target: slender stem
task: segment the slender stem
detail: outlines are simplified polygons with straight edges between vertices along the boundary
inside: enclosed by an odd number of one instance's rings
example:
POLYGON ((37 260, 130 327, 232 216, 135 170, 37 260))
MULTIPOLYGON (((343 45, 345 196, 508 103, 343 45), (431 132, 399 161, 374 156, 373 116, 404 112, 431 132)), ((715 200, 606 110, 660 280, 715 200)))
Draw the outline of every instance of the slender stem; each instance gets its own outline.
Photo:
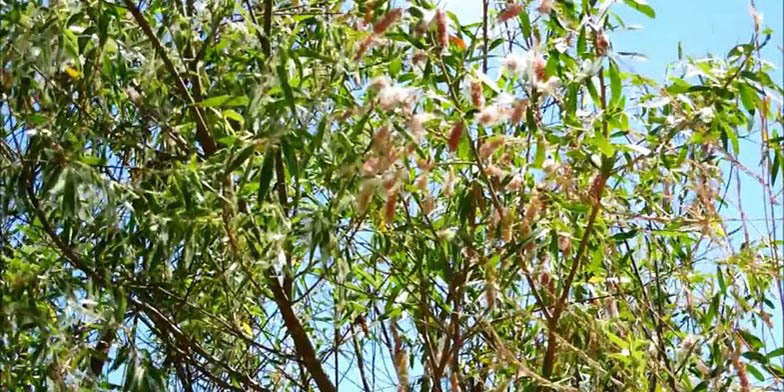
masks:
POLYGON ((488 66, 488 14, 489 0, 483 0, 483 20, 482 24, 483 34, 483 61, 482 65, 483 73, 487 74, 488 66))
POLYGON ((205 153, 208 157, 217 151, 217 147, 213 138, 210 134, 206 121, 193 96, 172 62, 161 43, 153 31, 149 23, 140 10, 132 0, 125 0, 125 5, 130 11, 136 21, 152 44, 157 53, 161 58, 167 70, 175 80, 176 84, 175 86, 183 97, 188 100, 190 111, 196 122, 196 137, 205 153))
POLYGON ((364 391, 365 392, 369 392, 373 389, 371 389, 366 376, 364 366, 364 359, 362 349, 359 344, 355 333, 353 324, 352 323, 351 328, 352 341, 355 352, 357 359, 358 368, 364 391))

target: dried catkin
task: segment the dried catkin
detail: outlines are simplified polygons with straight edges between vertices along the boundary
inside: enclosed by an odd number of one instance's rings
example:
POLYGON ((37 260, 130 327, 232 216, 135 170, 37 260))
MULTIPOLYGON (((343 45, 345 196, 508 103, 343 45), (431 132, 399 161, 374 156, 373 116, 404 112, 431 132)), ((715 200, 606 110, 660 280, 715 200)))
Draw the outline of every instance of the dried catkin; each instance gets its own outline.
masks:
POLYGON ((751 392, 751 387, 747 371, 744 364, 740 361, 741 351, 741 345, 742 343, 740 338, 736 336, 736 346, 734 351, 732 357, 733 364, 738 374, 738 378, 741 392, 751 392))
POLYGON ((484 105, 484 100, 482 82, 476 79, 471 81, 469 87, 471 100, 474 106, 481 109, 484 105))
POLYGON ((374 34, 379 35, 383 34, 385 32, 402 16, 403 12, 403 8, 395 8, 385 15, 374 27, 374 34))
POLYGON ((512 4, 503 10, 498 14, 498 20, 501 22, 505 22, 518 16, 522 12, 523 8, 523 4, 512 4))
POLYGON ((448 37, 446 13, 440 8, 436 10, 435 19, 437 30, 438 45, 442 48, 447 48, 449 42, 448 37))
POLYGON ((465 127, 462 121, 458 119, 454 124, 451 129, 448 140, 448 147, 450 152, 456 151, 460 140, 464 132, 465 127))

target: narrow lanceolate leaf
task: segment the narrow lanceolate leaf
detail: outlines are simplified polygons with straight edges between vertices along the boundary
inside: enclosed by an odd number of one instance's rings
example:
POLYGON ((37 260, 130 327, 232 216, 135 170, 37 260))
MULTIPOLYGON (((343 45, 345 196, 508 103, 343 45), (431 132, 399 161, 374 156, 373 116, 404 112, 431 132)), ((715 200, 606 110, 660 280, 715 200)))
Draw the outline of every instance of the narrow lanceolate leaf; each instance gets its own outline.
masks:
POLYGON ((302 170, 306 170, 308 165, 314 154, 315 154, 320 150, 324 137, 326 130, 328 126, 329 116, 325 115, 322 118, 317 127, 316 132, 313 136, 307 150, 307 156, 302 160, 301 164, 302 170))
POLYGON ((222 95, 209 98, 197 104, 202 107, 229 107, 246 106, 249 101, 248 97, 244 95, 236 96, 226 95, 222 95))
POLYGON ((75 216, 76 209, 78 205, 78 200, 79 196, 76 189, 77 187, 77 181, 73 168, 68 168, 64 170, 64 184, 62 198, 62 211, 64 216, 72 218, 75 216))
POLYGON ((230 173, 237 169, 256 151, 257 147, 256 143, 252 143, 240 150, 236 155, 230 162, 227 168, 226 172, 230 173))
POLYGON ((271 181, 273 176, 274 160, 274 153, 273 148, 268 148, 262 165, 259 182, 258 199, 260 203, 265 201, 271 185, 271 181))
POLYGON ((651 18, 655 18, 656 15, 654 10, 651 6, 647 4, 647 1, 643 0, 625 0, 625 3, 636 10, 642 13, 651 18))
POLYGON ((284 159, 286 163, 289 173, 294 176, 299 176, 299 166, 295 151, 290 141, 285 137, 281 142, 281 146, 283 153, 284 159))
POLYGON ((610 104, 614 107, 618 105, 621 99, 622 87, 620 72, 617 65, 614 61, 609 61, 609 73, 611 88, 611 97, 610 104))
POLYGON ((296 111, 295 100, 291 86, 289 82, 288 72, 286 66, 287 56, 283 56, 281 63, 276 67, 281 89, 283 92, 285 101, 290 108, 292 115, 296 115, 296 111))
MULTIPOLYGON (((733 25, 745 42, 715 42, 717 55, 705 56, 686 42, 690 30, 670 21, 669 51, 651 50, 652 42, 627 40, 656 15, 648 0, 496 0, 462 23, 453 12, 478 0, 365 0, 324 2, 245 0, 204 7, 204 1, 122 1, 123 8, 101 1, 0 1, 0 283, 3 307, 0 331, 0 391, 59 389, 74 382, 125 391, 196 390, 274 391, 297 388, 329 392, 350 389, 369 391, 390 385, 403 392, 440 387, 469 392, 492 385, 495 389, 703 391, 778 387, 784 377, 784 347, 766 331, 778 328, 779 239, 754 230, 765 205, 778 212, 782 171, 781 86, 765 45, 776 38, 754 8, 747 22, 733 25), (670 53, 679 63, 647 74, 627 61, 664 53, 650 64, 668 63, 670 53), (339 375, 348 372, 356 386, 350 387, 339 375)), ((664 11, 678 11, 688 0, 655 2, 664 11)), ((721 12, 727 5, 717 1, 708 5, 721 12)), ((711 16, 687 15, 694 24, 711 16)))

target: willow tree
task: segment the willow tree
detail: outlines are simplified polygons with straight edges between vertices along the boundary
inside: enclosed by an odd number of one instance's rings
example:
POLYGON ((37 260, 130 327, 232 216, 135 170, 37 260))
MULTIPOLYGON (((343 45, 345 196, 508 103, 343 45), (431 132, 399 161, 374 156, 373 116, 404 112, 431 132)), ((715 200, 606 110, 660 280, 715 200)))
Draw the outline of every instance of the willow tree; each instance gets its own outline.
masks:
POLYGON ((627 71, 608 38, 624 30, 618 7, 656 16, 644 1, 548 0, 485 4, 481 23, 463 24, 442 6, 429 1, 183 0, 0 1, 0 251, 0 382, 6 390, 365 390, 634 390, 657 391, 734 390, 781 383, 783 350, 769 337, 772 313, 781 311, 781 237, 775 234, 775 183, 781 167, 781 88, 770 79, 771 66, 759 56, 771 34, 755 12, 749 42, 729 48, 725 58, 683 59, 676 74, 663 82, 627 71), (723 220, 724 212, 744 210, 726 195, 741 171, 764 191, 769 233, 749 235, 744 221, 723 220), (745 168, 738 159, 743 139, 758 141, 761 167, 745 168))

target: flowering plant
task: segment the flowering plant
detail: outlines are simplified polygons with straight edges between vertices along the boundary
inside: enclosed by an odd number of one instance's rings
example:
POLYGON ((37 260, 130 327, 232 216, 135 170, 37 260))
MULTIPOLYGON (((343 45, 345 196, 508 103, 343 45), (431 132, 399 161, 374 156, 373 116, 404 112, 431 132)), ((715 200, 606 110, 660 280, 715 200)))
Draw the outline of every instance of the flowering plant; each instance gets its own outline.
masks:
POLYGON ((774 312, 781 312, 781 260, 774 186, 781 170, 781 86, 771 81, 771 66, 759 54, 772 33, 752 7, 753 39, 730 50, 726 58, 682 59, 677 74, 662 82, 626 70, 608 34, 623 25, 613 10, 625 6, 654 18, 655 12, 644 0, 513 1, 497 6, 485 1, 480 23, 463 24, 448 9, 431 1, 333 0, 33 1, 4 0, 0 2, 0 285, 0 384, 12 389, 169 390, 335 390, 350 383, 367 392, 392 386, 398 390, 727 390, 782 385, 784 349, 769 338, 774 312), (762 237, 751 237, 743 207, 740 171, 760 189, 768 217, 762 237), (760 169, 742 165, 748 140, 758 142, 760 169), (737 185, 737 201, 728 196, 729 184, 737 185))

